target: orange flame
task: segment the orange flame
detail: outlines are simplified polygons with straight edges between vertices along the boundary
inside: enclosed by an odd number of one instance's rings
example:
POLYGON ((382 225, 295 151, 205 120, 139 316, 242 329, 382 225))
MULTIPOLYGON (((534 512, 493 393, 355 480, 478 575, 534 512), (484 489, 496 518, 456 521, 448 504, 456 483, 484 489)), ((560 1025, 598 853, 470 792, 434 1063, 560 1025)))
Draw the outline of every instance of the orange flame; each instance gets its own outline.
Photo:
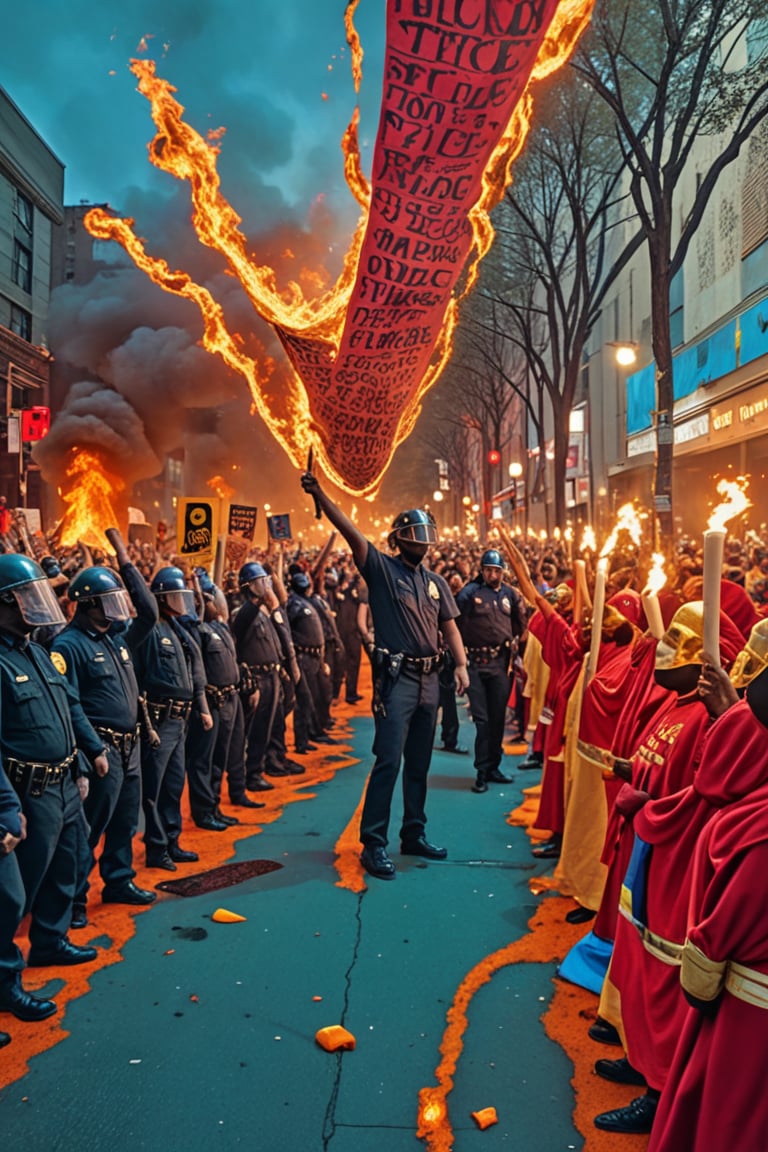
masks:
POLYGON ((59 541, 64 546, 74 546, 80 541, 87 545, 103 548, 109 546, 104 533, 105 528, 118 526, 118 520, 112 500, 113 495, 124 490, 124 483, 116 477, 108 474, 97 454, 75 448, 72 461, 65 474, 73 481, 68 491, 61 494, 67 508, 59 528, 59 541))
POLYGON ((234 495, 236 490, 231 486, 219 475, 215 475, 206 482, 208 487, 212 489, 222 500, 231 500, 234 495))
MULTIPOLYGON (((397 412, 396 430, 386 458, 374 475, 349 481, 343 460, 331 458, 312 408, 313 397, 292 366, 289 382, 280 397, 270 396, 267 388, 273 365, 258 363, 241 351, 225 324, 221 308, 207 290, 194 283, 184 271, 172 271, 166 261, 149 256, 133 230, 133 221, 114 219, 101 209, 93 209, 85 216, 85 225, 96 238, 117 240, 146 274, 165 290, 195 301, 204 320, 203 345, 246 379, 259 414, 297 468, 302 466, 310 443, 315 444, 317 458, 326 474, 340 487, 358 495, 374 495, 397 447, 413 430, 424 395, 435 384, 449 358, 460 300, 475 284, 480 260, 487 254, 494 236, 488 213, 499 200, 510 177, 510 168, 522 148, 531 121, 532 101, 529 83, 513 112, 483 174, 481 195, 468 214, 473 240, 464 276, 448 303, 429 366, 397 412)), ((223 255, 260 316, 278 329, 284 344, 300 344, 317 363, 332 365, 339 350, 365 232, 371 189, 361 169, 357 136, 358 108, 354 113, 342 141, 347 183, 364 212, 350 243, 341 274, 332 288, 309 301, 298 283, 290 282, 279 290, 273 268, 257 265, 249 259, 238 216, 221 194, 216 162, 218 149, 182 121, 183 108, 173 97, 174 88, 156 75, 154 62, 135 59, 131 63, 141 93, 150 100, 157 133, 149 148, 151 162, 160 169, 189 182, 194 209, 193 220, 200 242, 223 255)), ((594 0, 561 0, 539 51, 530 82, 544 78, 566 61, 588 21, 594 0)), ((352 19, 359 0, 350 0, 345 17, 356 88, 361 76, 362 50, 352 19)))
POLYGON ((717 492, 725 497, 724 501, 715 507, 708 521, 708 529, 714 531, 725 531, 726 523, 732 518, 741 514, 753 505, 745 493, 749 483, 746 477, 740 476, 734 481, 729 481, 723 478, 717 484, 717 492))
POLYGON ((607 539, 600 553, 601 558, 608 557, 612 551, 616 548, 619 532, 626 531, 636 546, 640 545, 642 534, 640 519, 632 503, 626 503, 619 508, 615 527, 607 539))
POLYGON ((591 525, 585 525, 582 535, 580 546, 580 551, 584 551, 589 550, 593 552, 596 551, 596 539, 594 530, 591 525))
POLYGON ((643 591, 643 595, 657 595, 667 583, 667 575, 664 568, 665 562, 665 556, 661 553, 652 553, 653 565, 648 574, 645 587, 643 591))

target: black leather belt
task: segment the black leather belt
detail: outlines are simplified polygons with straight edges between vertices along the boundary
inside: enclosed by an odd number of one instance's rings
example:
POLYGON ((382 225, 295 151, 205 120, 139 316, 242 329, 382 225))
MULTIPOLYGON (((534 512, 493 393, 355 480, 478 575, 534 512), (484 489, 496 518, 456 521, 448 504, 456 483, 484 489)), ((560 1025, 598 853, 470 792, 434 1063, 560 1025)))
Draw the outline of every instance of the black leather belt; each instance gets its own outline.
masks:
POLYGON ((498 657, 503 653, 508 651, 510 647, 509 641, 506 641, 496 646, 465 647, 466 653, 470 661, 477 664, 483 664, 498 657))
POLYGON ((296 653, 307 654, 315 656, 321 656, 323 652, 322 646, 304 646, 296 644, 294 645, 296 653))
POLYGON ((280 664, 276 662, 274 663, 265 663, 254 665, 248 665, 249 671, 257 673, 267 673, 275 671, 280 668, 280 664))
POLYGON ((205 691, 210 698, 218 704, 233 698, 236 693, 237 685, 232 684, 222 686, 206 685, 205 691))
POLYGON ((107 727, 94 725, 95 729, 104 739, 105 743, 109 744, 120 752, 122 756, 126 758, 129 756, 139 737, 139 729, 138 724, 134 730, 126 732, 121 732, 107 727))
POLYGON ((148 700, 148 706, 153 722, 157 725, 168 719, 187 719, 191 713, 192 701, 185 701, 169 699, 158 701, 148 700))
POLYGON ((442 653, 437 653, 433 655, 425 657, 415 657, 407 655, 403 656, 403 665, 423 675, 427 674, 439 668, 442 662, 442 653))
POLYGON ((48 786, 60 782, 67 774, 71 774, 70 769, 76 758, 77 754, 75 749, 68 757, 56 764, 37 762, 25 762, 12 758, 7 758, 4 763, 7 775, 20 795, 27 793, 33 797, 40 797, 48 786))

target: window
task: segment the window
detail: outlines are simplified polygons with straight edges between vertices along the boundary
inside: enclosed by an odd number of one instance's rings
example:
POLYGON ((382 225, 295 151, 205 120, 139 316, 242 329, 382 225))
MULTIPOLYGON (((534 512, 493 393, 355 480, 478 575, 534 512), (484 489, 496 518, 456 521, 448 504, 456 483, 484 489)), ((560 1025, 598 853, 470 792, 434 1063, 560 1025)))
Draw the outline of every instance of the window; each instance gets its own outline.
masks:
POLYGON ((32 318, 30 313, 12 303, 11 308, 10 329, 24 340, 31 342, 32 328, 32 318))
POLYGON ((14 243, 14 253, 12 275, 13 282, 26 292, 31 294, 32 282, 32 256, 31 251, 17 240, 14 243))
POLYGON ((20 191, 16 190, 15 217, 20 230, 31 242, 33 231, 34 210, 32 202, 20 191))

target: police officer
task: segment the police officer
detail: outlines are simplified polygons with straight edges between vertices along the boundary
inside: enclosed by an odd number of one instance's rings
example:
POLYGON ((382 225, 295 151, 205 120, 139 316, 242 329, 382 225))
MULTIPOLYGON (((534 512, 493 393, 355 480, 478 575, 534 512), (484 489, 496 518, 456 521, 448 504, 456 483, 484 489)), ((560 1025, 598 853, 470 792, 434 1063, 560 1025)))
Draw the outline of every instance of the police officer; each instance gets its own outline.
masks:
POLYGON ((324 732, 330 718, 329 710, 328 671, 325 661, 326 638, 321 609, 313 598, 311 576, 300 570, 292 575, 286 609, 301 675, 296 688, 296 704, 294 714, 294 729, 295 749, 298 754, 305 754, 314 748, 311 741, 326 743, 334 742, 324 732))
POLYGON ((358 607, 360 603, 360 589, 361 581, 358 574, 344 570, 341 574, 334 598, 337 628, 344 648, 344 681, 346 702, 352 704, 359 702, 363 698, 358 692, 358 681, 362 650, 362 642, 358 625, 358 607))
POLYGON ((103 902, 145 905, 155 902, 156 894, 135 885, 131 846, 138 826, 141 791, 139 739, 139 692, 132 655, 146 639, 158 620, 157 604, 139 571, 133 565, 118 529, 111 528, 105 533, 115 549, 120 575, 108 567, 94 566, 81 570, 69 584, 68 598, 76 607, 73 619, 52 643, 51 659, 77 692, 85 712, 104 743, 110 771, 93 777, 83 808, 89 830, 74 903, 72 927, 85 926, 90 873, 95 865, 95 849, 104 835, 99 862, 103 902))
POLYGON ((463 645, 455 620, 459 613, 445 579, 421 566, 429 546, 437 541, 433 517, 418 508, 396 516, 387 542, 396 555, 382 554, 326 494, 312 473, 303 473, 300 483, 349 543, 355 561, 367 584, 375 637, 375 761, 367 787, 360 827, 362 846, 361 863, 368 873, 380 879, 393 879, 397 871, 386 850, 391 802, 402 759, 404 813, 400 833, 402 854, 442 860, 448 852, 428 842, 425 838, 427 778, 432 752, 439 695, 437 674, 439 665, 438 634, 440 630, 456 662, 455 679, 457 692, 463 693, 469 684, 463 645))
POLYGON ((476 731, 474 754, 475 781, 471 790, 476 793, 488 792, 488 782, 509 783, 511 779, 500 771, 507 706, 511 690, 511 663, 518 639, 525 629, 516 593, 511 586, 503 582, 503 558, 497 549, 489 549, 482 554, 480 575, 466 584, 455 598, 460 612, 458 624, 467 654, 469 671, 469 704, 476 731))
POLYGON ((286 618, 272 589, 271 580, 264 567, 259 562, 248 562, 241 567, 238 577, 240 589, 245 598, 231 622, 237 656, 243 675, 243 708, 245 715, 245 765, 246 787, 247 791, 267 791, 274 787, 263 775, 267 753, 281 697, 281 672, 283 664, 283 652, 279 629, 286 626, 286 618))
MULTIPOLYGON (((43 1019, 57 1010, 53 1001, 41 1001, 25 992, 15 984, 15 973, 23 968, 23 960, 13 938, 23 915, 25 894, 14 850, 26 835, 25 819, 16 793, 0 764, 0 1010, 11 1010, 9 1000, 2 1001, 4 987, 18 987, 17 994, 27 1009, 29 1020, 43 1019)), ((0 1049, 11 1042, 11 1036, 0 1030, 0 1049)))
POLYGON ((5 852, 14 840, 15 857, 25 896, 21 907, 21 893, 14 867, 4 869, 10 884, 0 930, 0 1008, 26 1020, 43 1019, 57 1009, 52 1001, 39 1001, 25 993, 19 978, 24 963, 12 940, 19 923, 18 910, 30 915, 30 966, 74 965, 96 959, 97 949, 76 947, 68 939, 77 870, 77 841, 82 799, 88 794, 87 765, 79 761, 78 745, 101 776, 109 770, 103 742, 88 721, 69 682, 55 668, 46 650, 28 639, 35 627, 62 623, 63 614, 41 567, 23 554, 8 553, 0 556, 0 748, 5 772, 16 793, 24 818, 20 828, 24 838, 15 836, 16 824, 5 826, 5 852))
POLYGON ((176 566, 166 566, 157 571, 150 586, 158 604, 159 620, 135 655, 139 685, 146 697, 153 731, 141 734, 142 802, 145 824, 146 863, 148 867, 176 872, 176 863, 198 861, 198 854, 182 849, 179 843, 181 828, 181 800, 185 779, 185 741, 188 721, 194 707, 199 714, 203 731, 211 730, 213 723, 205 693, 206 676, 199 647, 179 621, 179 617, 195 615, 194 592, 187 587, 184 573, 176 566))

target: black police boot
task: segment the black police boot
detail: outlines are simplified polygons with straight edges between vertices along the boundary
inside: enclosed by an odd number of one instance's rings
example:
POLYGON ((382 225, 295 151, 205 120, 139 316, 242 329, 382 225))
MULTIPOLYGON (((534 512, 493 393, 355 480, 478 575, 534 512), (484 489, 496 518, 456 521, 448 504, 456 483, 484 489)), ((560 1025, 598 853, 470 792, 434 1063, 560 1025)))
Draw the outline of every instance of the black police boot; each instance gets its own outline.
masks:
POLYGON ((7 1046, 11 1041, 11 1037, 9 1034, 0 1031, 0 1048, 7 1046))
POLYGON ((543 766, 543 753, 532 751, 524 760, 517 764, 518 770, 540 770, 543 766))
POLYGON ((178 838, 169 838, 168 843, 168 855, 172 861, 178 863, 197 862, 199 859, 199 855, 192 851, 185 850, 180 846, 178 838))
POLYGON ((86 905, 83 903, 73 903, 72 913, 70 921, 70 928, 75 930, 85 928, 88 924, 86 905))
POLYGON ((157 900, 156 893, 149 890, 139 888, 131 879, 118 884, 105 885, 102 894, 102 903, 115 903, 138 906, 145 906, 153 903, 157 900))
POLYGON ((146 853, 146 867, 173 872, 177 871, 176 865, 172 860, 167 849, 163 847, 159 849, 148 849, 146 853))
POLYGON ((487 773, 487 780, 494 783, 503 784, 507 784, 512 782, 512 778, 504 774, 498 769, 494 769, 487 773))
POLYGON ((17 1019, 28 1022, 36 1022, 46 1019, 57 1011, 57 1006, 54 1001, 41 999, 28 993, 22 986, 19 972, 12 974, 11 980, 4 980, 0 985, 0 1011, 12 1013, 17 1019))
POLYGON ((217 805, 214 811, 217 820, 223 823, 228 827, 238 825, 240 822, 237 817, 224 814, 218 805, 217 805))
POLYGON ((485 774, 482 772, 478 772, 475 782, 471 788, 471 792, 479 794, 488 792, 488 785, 486 781, 485 774))
POLYGON ((46 950, 31 949, 28 958, 28 966, 33 967, 47 967, 70 966, 89 962, 96 959, 98 955, 97 949, 92 947, 79 947, 72 944, 67 938, 63 937, 52 947, 46 950))

